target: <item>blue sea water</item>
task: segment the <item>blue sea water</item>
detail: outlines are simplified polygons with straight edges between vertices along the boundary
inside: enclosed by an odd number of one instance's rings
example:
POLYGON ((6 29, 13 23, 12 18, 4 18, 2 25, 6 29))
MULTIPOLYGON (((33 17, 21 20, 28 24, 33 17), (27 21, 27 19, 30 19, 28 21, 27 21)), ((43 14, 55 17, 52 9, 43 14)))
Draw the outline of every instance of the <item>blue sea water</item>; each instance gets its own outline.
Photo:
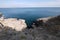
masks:
POLYGON ((38 7, 34 8, 0 8, 0 13, 1 11, 3 15, 7 18, 12 18, 10 17, 14 18, 18 18, 25 19, 28 24, 31 24, 31 21, 36 20, 38 18, 44 17, 53 16, 60 15, 60 7, 38 7))

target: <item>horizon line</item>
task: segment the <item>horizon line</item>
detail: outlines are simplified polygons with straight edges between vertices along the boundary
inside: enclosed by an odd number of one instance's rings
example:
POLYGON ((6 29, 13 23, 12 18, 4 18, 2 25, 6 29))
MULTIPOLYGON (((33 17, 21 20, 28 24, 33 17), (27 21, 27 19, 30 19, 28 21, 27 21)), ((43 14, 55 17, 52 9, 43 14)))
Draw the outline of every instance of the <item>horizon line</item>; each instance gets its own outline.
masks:
MULTIPOLYGON (((39 7, 0 7, 1 8, 41 8, 39 7)), ((42 8, 47 7, 60 7, 60 6, 45 6, 42 8)))

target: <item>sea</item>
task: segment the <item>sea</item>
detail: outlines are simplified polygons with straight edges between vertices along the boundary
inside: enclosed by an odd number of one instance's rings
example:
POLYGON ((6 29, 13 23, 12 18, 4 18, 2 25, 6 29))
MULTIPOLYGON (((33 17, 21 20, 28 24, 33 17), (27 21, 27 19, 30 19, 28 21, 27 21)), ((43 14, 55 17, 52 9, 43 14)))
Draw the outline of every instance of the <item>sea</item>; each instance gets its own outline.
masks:
POLYGON ((0 12, 7 18, 14 18, 21 19, 25 19, 27 24, 30 25, 31 25, 33 21, 39 18, 48 17, 60 15, 60 7, 30 7, 28 8, 0 8, 0 12))

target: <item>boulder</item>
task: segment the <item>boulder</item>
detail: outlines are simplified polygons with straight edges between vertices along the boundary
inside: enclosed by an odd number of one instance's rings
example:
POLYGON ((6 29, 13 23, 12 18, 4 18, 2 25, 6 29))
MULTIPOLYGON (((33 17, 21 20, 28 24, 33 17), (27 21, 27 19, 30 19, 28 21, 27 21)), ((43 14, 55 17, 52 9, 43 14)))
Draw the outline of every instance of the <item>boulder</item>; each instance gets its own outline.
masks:
POLYGON ((45 22, 49 20, 49 19, 53 17, 47 17, 45 18, 38 18, 37 21, 43 20, 43 22, 45 22))
POLYGON ((9 26, 7 27, 11 27, 11 28, 16 30, 17 31, 21 31, 27 27, 27 26, 24 19, 20 19, 18 20, 15 18, 6 18, 8 19, 1 20, 0 23, 2 23, 5 27, 9 26))

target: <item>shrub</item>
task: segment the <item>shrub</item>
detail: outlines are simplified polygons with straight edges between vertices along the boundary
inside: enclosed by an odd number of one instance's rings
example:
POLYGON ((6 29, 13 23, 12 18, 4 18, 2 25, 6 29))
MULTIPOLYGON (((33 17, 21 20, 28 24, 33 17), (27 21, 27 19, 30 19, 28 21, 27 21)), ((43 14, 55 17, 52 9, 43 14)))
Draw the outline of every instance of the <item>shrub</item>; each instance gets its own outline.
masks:
POLYGON ((54 34, 59 32, 60 30, 60 16, 58 16, 53 18, 52 18, 47 21, 45 26, 49 32, 54 34))

